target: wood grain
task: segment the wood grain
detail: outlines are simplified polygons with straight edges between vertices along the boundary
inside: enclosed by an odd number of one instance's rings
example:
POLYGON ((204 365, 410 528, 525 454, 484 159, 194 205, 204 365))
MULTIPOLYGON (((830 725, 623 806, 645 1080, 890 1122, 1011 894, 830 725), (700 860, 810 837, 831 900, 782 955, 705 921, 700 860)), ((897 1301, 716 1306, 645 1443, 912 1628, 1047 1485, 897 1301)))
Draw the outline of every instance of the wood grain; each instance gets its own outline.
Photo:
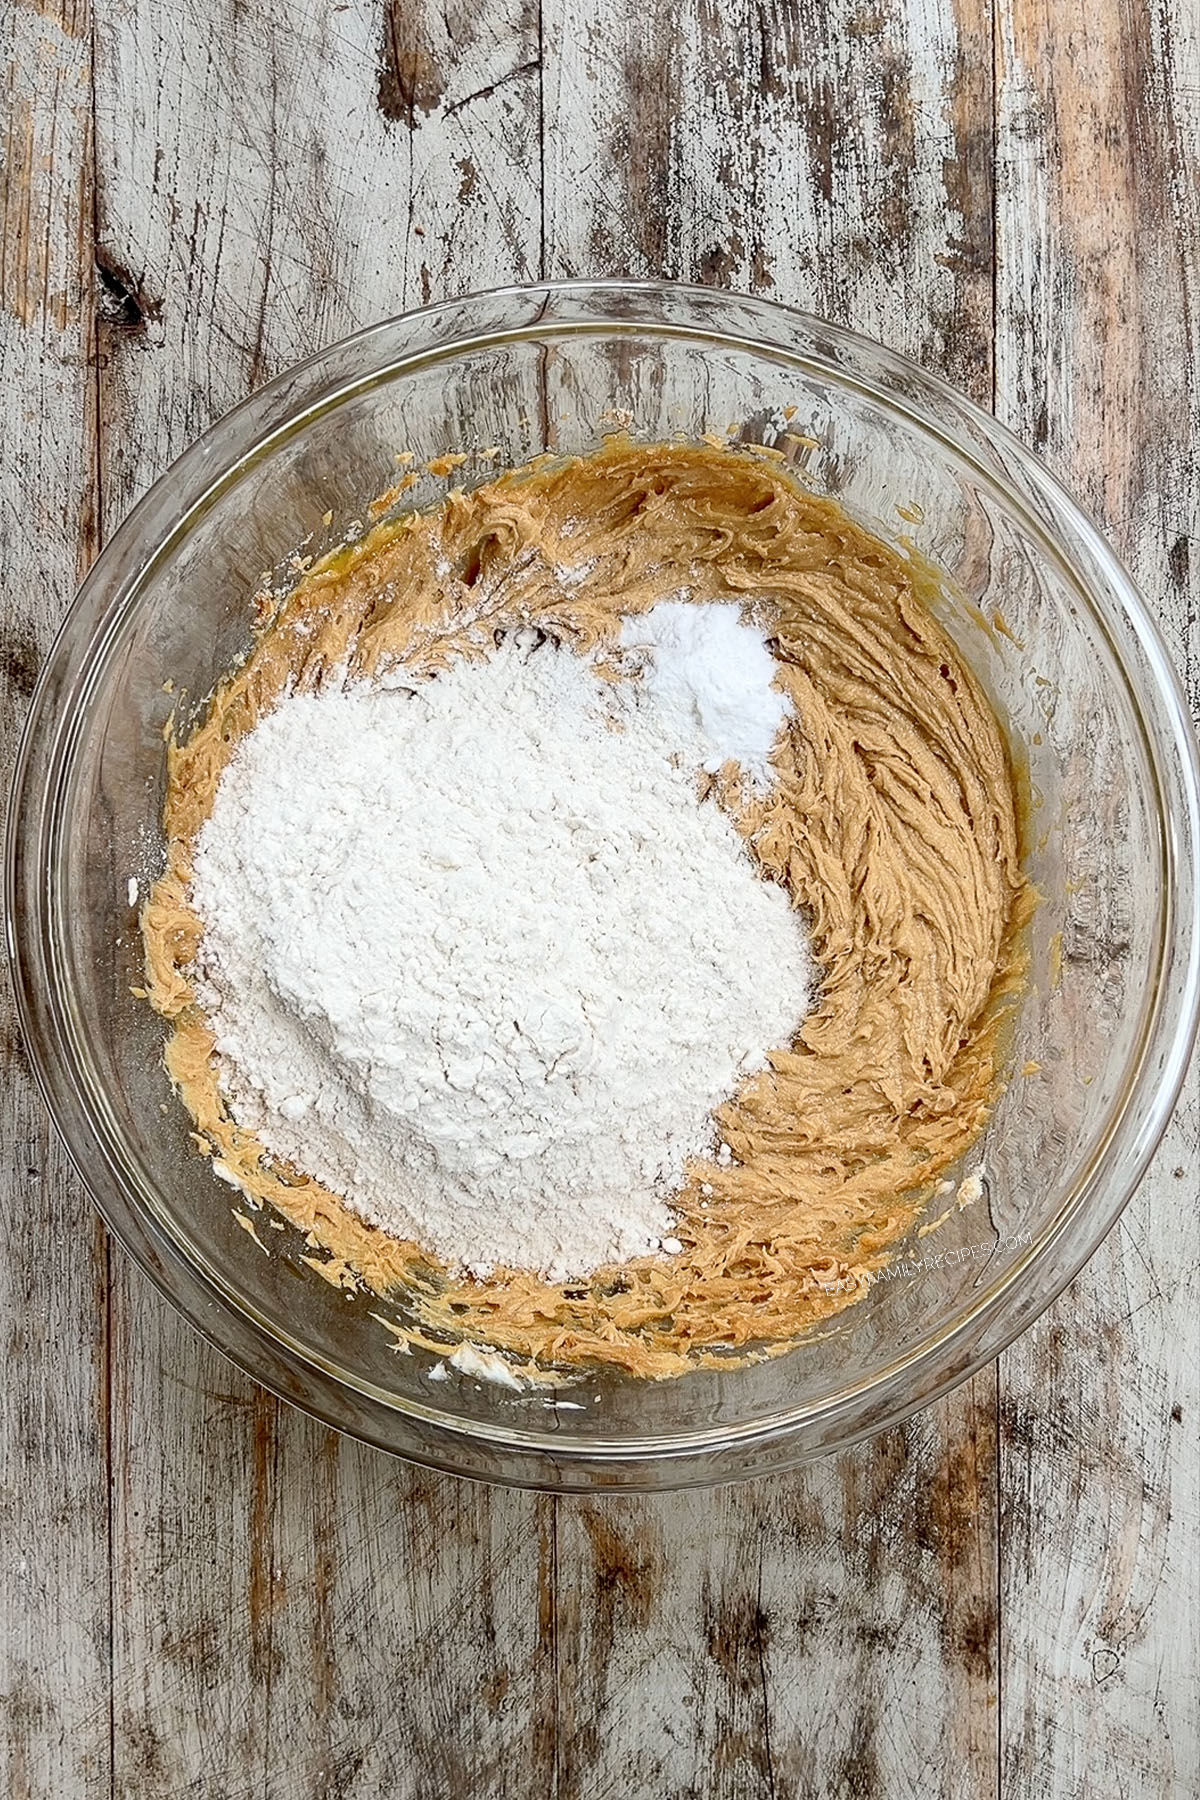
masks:
MULTIPOLYGON (((557 1501, 460 1484, 377 1456, 279 1405, 198 1341, 103 1239, 52 1140, 6 1013, 2 1293, 11 1376, 0 1415, 0 1507, 5 1559, 0 1691, 0 1773, 17 1800, 503 1796, 617 1797, 1088 1800, 1097 1793, 1196 1794, 1200 1356, 1195 1337, 1200 1096, 1194 1076, 1152 1177, 1072 1293, 993 1369, 899 1431, 797 1474, 714 1494, 557 1501)), ((1196 320, 1200 315, 1200 32, 1190 9, 1005 0, 374 0, 316 9, 295 0, 18 3, 6 12, 0 394, 20 422, 1 481, 7 743, 52 624, 99 539, 191 437, 258 383, 319 344, 405 305, 543 273, 677 276, 769 293, 877 335, 992 404, 1087 497, 1131 560, 1199 697, 1196 320)))
MULTIPOLYGON (((31 1079, 6 983, 0 1007, 5 1102, 0 1112, 0 1316, 4 1321, 5 1376, 0 1411, 0 1538, 4 1556, 0 1643, 0 1790, 14 1800, 107 1793, 109 1767, 109 1622, 105 1247, 100 1225, 70 1171, 31 1079)), ((0 381, 6 437, 0 525, 5 601, 0 629, 0 754, 6 791, 18 731, 49 637, 95 547, 94 404, 90 262, 92 187, 89 21, 85 5, 6 8, 0 30, 4 76, 0 129, 4 175, 0 263, 0 381)))
MULTIPOLYGON (((1064 1298, 1004 1356, 1001 1372, 1004 1792, 1082 1797, 1105 1791, 1167 1798, 1200 1792, 1200 1627, 1195 1606, 1180 1607, 1181 1594, 1195 1590, 1200 1503, 1196 1450, 1200 1363, 1196 1329, 1200 1236, 1196 1202, 1200 1147, 1200 1091, 1195 1071, 1153 1168, 1115 1231, 1064 1298)), ((1197 304, 1200 299, 1200 62, 1194 16, 1174 8, 1096 8, 1021 0, 1002 12, 998 48, 997 409, 1096 511, 1163 622, 1196 699, 1198 636, 1193 569, 1200 512, 1197 304)))
POLYGON ((594 0, 567 7, 546 6, 546 141, 547 272, 552 275, 667 276, 756 291, 842 321, 902 348, 990 403, 992 193, 990 156, 992 117, 991 11, 985 0, 933 0, 865 6, 853 0, 682 0, 616 8, 594 0))
POLYGON ((972 1795, 996 1792, 995 1633, 991 1516, 995 1452, 988 1382, 951 1413, 942 1409, 862 1450, 746 1488, 668 1497, 559 1503, 559 1639, 572 1647, 559 1711, 560 1794, 592 1800, 629 1793, 712 1796, 724 1800, 747 1795, 972 1795))

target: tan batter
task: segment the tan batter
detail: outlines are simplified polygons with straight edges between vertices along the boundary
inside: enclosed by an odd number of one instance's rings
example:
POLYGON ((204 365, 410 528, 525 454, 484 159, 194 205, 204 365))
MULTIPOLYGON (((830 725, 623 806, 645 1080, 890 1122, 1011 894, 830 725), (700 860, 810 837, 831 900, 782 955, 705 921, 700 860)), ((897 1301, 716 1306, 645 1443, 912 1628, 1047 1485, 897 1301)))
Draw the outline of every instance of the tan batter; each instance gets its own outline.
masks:
POLYGON ((1031 892, 1020 869, 1014 777, 1004 738, 982 689, 928 608, 929 579, 830 503, 804 492, 772 457, 714 447, 640 446, 619 438, 588 459, 534 464, 469 493, 454 491, 436 511, 385 523, 309 572, 271 614, 246 664, 218 688, 204 721, 183 746, 168 745, 167 868, 143 913, 150 1001, 175 1024, 166 1059, 205 1150, 219 1158, 249 1194, 275 1207, 329 1253, 323 1273, 403 1300, 418 1342, 484 1341, 544 1366, 602 1362, 653 1377, 790 1340, 861 1295, 947 1171, 978 1137, 998 1091, 1009 1002, 1020 985, 1031 892), (224 1110, 210 1030, 194 1000, 190 973, 203 927, 188 905, 189 852, 235 745, 292 680, 301 689, 402 664, 421 674, 491 651, 495 629, 528 621, 584 651, 614 642, 621 618, 684 590, 695 600, 761 599, 796 719, 777 758, 778 782, 767 799, 744 797, 732 766, 712 783, 766 876, 783 882, 808 916, 823 980, 818 1003, 792 1046, 781 1046, 717 1116, 732 1161, 699 1165, 677 1201, 683 1252, 602 1271, 584 1285, 557 1287, 526 1271, 502 1271, 486 1281, 449 1278, 417 1245, 388 1239, 312 1179, 276 1163, 224 1110))

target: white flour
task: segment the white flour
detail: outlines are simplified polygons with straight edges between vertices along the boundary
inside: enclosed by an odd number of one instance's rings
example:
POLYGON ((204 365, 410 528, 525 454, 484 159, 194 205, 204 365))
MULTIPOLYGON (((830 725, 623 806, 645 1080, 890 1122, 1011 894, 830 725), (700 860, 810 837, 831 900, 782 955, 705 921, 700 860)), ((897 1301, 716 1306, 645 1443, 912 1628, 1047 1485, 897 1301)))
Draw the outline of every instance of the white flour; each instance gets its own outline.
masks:
POLYGON ((654 681, 606 684, 575 653, 517 637, 482 664, 461 663, 417 690, 359 687, 285 699, 238 747, 197 845, 192 899, 205 924, 200 994, 213 1022, 232 1112, 274 1151, 320 1179, 368 1219, 474 1273, 517 1264, 563 1279, 661 1248, 678 1250, 669 1201, 689 1158, 715 1148, 711 1111, 794 1032, 809 1008, 813 971, 806 934, 781 889, 761 881, 727 816, 696 797, 696 723, 685 733, 654 681))

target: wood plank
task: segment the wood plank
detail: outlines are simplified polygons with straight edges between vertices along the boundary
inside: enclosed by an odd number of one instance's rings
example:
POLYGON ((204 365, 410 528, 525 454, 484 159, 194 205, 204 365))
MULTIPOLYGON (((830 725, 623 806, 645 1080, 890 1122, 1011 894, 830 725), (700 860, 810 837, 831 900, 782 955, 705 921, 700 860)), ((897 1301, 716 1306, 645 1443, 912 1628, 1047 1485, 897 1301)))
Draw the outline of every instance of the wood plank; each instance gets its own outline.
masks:
MULTIPOLYGON (((679 1795, 993 1795, 997 1790, 997 1635, 995 1379, 990 1371, 905 1428, 791 1477, 717 1494, 559 1503, 560 1792, 587 1800, 633 1792, 679 1795)), ((620 9, 591 1, 546 9, 548 267, 552 273, 659 273, 755 289, 881 336, 990 402, 991 222, 991 10, 983 5, 707 4, 702 0, 620 9)))
POLYGON ((559 1502, 560 1792, 574 1800, 613 1800, 627 1792, 739 1800, 746 1795, 963 1796, 995 1793, 993 1524, 995 1450, 991 1379, 985 1376, 958 1398, 867 1446, 793 1474, 735 1488, 677 1496, 559 1502))
MULTIPOLYGON (((5 1322, 5 1380, 0 1412, 0 1540, 4 1549, 0 1622, 0 1789, 14 1800, 107 1795, 109 1776, 109 1681, 105 1250, 103 1230, 72 1176, 31 1078, 6 981, 0 999, 0 1059, 6 1103, 0 1111, 0 1315, 5 1322)), ((6 477, 0 528, 6 599, 0 634, 0 780, 6 793, 16 741, 43 652, 93 550, 95 516, 92 297, 80 251, 91 229, 91 61, 87 5, 47 3, 6 7, 0 27, 3 91, 0 101, 0 206, 0 413, 6 424, 6 477)))
MULTIPOLYGON (((1200 1364, 1195 1328, 1200 1241, 1196 1202, 1200 1146, 1200 1081, 1195 1070, 1156 1163, 1117 1229, 1057 1306, 1004 1357, 1002 1366, 1004 1794, 1191 1796, 1200 1768, 1200 1725, 1194 1688, 1200 1648, 1196 1541, 1200 1515, 1200 1460, 1196 1427, 1200 1364)), ((998 10, 997 408, 1093 508, 1156 608, 1187 677, 1193 704, 1200 700, 1200 646, 1194 584, 1200 512, 1200 402, 1195 321, 1200 300, 1200 45, 1194 8, 1090 8, 1077 1, 1003 0, 998 10)))
POLYGON ((553 1791, 552 1503, 411 1468, 297 1418, 278 1438, 271 1553, 278 1576, 258 1630, 274 1677, 270 1684, 272 1771, 269 1792, 283 1800, 322 1795, 482 1795, 507 1800, 553 1791))
MULTIPOLYGON (((112 1279, 116 1794, 236 1797, 547 1791, 552 1709, 550 1503, 429 1476, 342 1440, 268 1397, 203 1346, 119 1257, 112 1279)), ((105 529, 196 432, 260 381, 324 341, 433 294, 526 277, 540 259, 536 12, 514 0, 457 8, 316 9, 282 0, 260 7, 192 0, 161 10, 103 1, 97 14, 98 230, 114 302, 102 389, 105 529)))
POLYGON ((593 0, 569 7, 560 0, 545 7, 547 127, 547 274, 683 279, 761 293, 850 325, 905 351, 990 404, 991 266, 991 11, 987 0, 889 0, 871 7, 846 0, 683 1, 614 8, 593 0))

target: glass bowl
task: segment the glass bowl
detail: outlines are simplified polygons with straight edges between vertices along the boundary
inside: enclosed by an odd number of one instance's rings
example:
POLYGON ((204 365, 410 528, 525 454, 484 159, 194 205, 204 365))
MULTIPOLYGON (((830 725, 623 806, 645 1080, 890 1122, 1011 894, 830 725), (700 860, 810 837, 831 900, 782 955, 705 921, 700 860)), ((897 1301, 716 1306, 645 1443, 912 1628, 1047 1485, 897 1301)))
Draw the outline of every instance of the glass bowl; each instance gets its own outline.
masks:
MULTIPOLYGON (((90 572, 52 650, 35 696, 14 782, 7 851, 7 928, 20 1011, 40 1083, 75 1165, 112 1229, 175 1306, 249 1374, 336 1427, 432 1466, 488 1479, 566 1490, 712 1483, 788 1465, 894 1423, 994 1357, 1052 1301, 1116 1220, 1160 1137, 1184 1072, 1197 1016, 1200 927, 1196 897, 1197 756, 1182 696, 1148 609, 1092 524, 1016 440, 947 386, 878 346, 778 305, 705 290, 646 284, 569 284, 505 290, 423 310, 363 331, 279 377, 216 425, 143 497, 90 572), (1043 898, 1032 927, 1032 979, 1017 1022, 1012 1077, 982 1142, 983 1190, 824 1330, 775 1359, 652 1383, 599 1374, 560 1391, 513 1391, 394 1347, 372 1298, 344 1295, 303 1262, 298 1232, 267 1232, 269 1256, 235 1221, 232 1195, 189 1144, 189 1121, 162 1072, 162 1024, 133 993, 142 962, 131 879, 142 893, 159 868, 165 722, 246 650, 260 578, 353 533, 367 501, 395 481, 397 452, 467 454, 457 478, 468 483, 541 452, 586 451, 617 426, 649 439, 714 432, 781 450, 803 482, 944 572, 943 618, 1007 719, 1030 783, 1029 870, 1043 898)), ((414 494, 431 504, 446 486, 429 476, 414 494)))

